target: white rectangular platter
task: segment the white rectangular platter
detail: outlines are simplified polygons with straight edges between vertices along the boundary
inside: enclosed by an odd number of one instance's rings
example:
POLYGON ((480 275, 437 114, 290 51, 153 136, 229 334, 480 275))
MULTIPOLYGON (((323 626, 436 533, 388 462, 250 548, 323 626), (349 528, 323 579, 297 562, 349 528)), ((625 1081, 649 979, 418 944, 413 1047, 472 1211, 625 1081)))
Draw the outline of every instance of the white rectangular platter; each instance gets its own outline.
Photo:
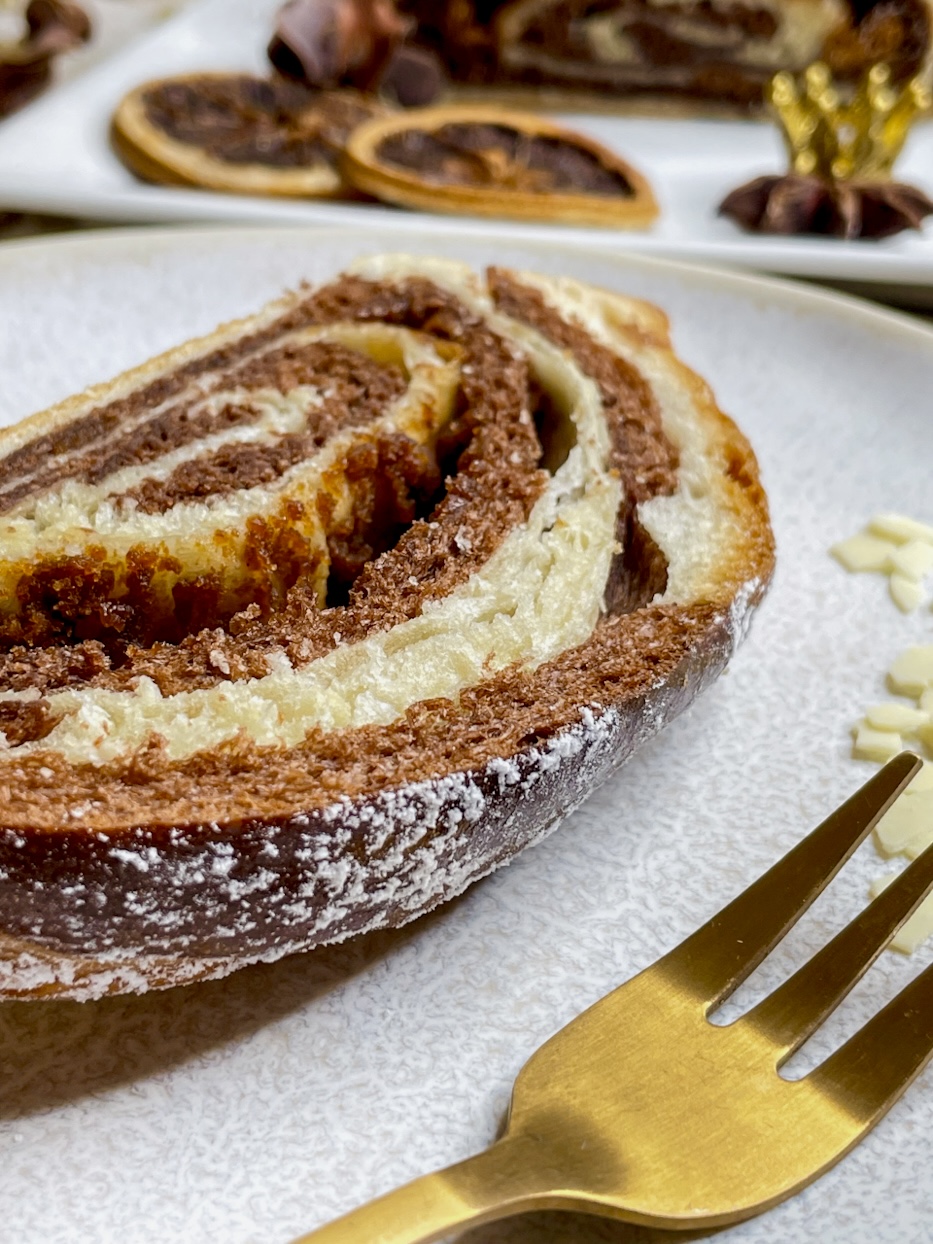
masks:
MULTIPOLYGON (((933 289, 933 227, 879 242, 844 243, 834 239, 747 236, 715 212, 727 191, 754 176, 783 169, 784 158, 775 126, 763 122, 579 115, 566 119, 631 160, 652 182, 661 206, 660 219, 645 233, 501 222, 400 211, 389 207, 272 200, 143 185, 124 169, 108 147, 110 114, 123 94, 150 77, 200 69, 268 70, 265 52, 279 0, 200 0, 90 70, 60 85, 0 126, 0 208, 56 213, 112 221, 154 222, 209 221, 335 225, 360 224, 407 233, 546 240, 724 264, 821 279, 933 289)), ((933 122, 917 126, 899 165, 898 175, 933 194, 933 122)))

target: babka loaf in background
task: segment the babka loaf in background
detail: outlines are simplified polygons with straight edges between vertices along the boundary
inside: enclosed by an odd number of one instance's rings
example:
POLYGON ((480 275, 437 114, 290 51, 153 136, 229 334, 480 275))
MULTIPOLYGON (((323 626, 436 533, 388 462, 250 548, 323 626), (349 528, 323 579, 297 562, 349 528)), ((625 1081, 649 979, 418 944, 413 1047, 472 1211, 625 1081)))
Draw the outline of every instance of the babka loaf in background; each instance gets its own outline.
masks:
POLYGON ((816 60, 826 60, 838 79, 856 78, 878 61, 889 63, 896 81, 930 70, 931 14, 929 0, 481 0, 398 0, 400 9, 416 21, 415 41, 439 56, 453 82, 476 86, 533 87, 607 96, 647 93, 741 105, 760 104, 764 87, 777 70, 797 72, 816 60))
POLYGON ((717 676, 731 655, 770 579, 774 549, 754 453, 700 380, 672 355, 664 316, 649 305, 566 280, 493 269, 482 279, 458 264, 394 256, 370 259, 320 288, 302 290, 0 434, 3 612, 0 630, 0 996, 85 998, 200 979, 379 926, 397 926, 449 899, 542 835, 717 676))

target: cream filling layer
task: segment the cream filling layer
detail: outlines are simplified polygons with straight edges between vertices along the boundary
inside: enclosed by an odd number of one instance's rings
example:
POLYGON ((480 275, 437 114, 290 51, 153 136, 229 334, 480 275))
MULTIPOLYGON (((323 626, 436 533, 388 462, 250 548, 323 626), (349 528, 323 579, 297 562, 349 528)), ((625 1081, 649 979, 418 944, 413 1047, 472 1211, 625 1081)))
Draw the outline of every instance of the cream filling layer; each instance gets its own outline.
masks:
POLYGON ((736 518, 717 493, 721 470, 721 455, 713 437, 710 421, 697 417, 698 406, 713 399, 708 386, 670 354, 665 329, 654 309, 567 278, 542 277, 535 273, 519 272, 516 279, 540 292, 551 306, 564 316, 578 321, 595 340, 628 359, 646 380, 658 403, 663 431, 679 453, 678 488, 672 495, 654 497, 638 506, 638 517, 667 560, 667 585, 658 602, 673 603, 697 600, 710 590, 725 551, 734 543, 736 518), (651 337, 658 338, 660 329, 665 341, 653 345, 651 337))
POLYGON ((588 638, 598 618, 615 545, 615 522, 621 499, 621 484, 608 467, 609 439, 597 387, 565 355, 532 331, 508 321, 507 328, 522 340, 537 379, 550 392, 558 409, 575 425, 576 443, 523 524, 511 531, 480 571, 441 601, 427 602, 421 616, 352 645, 342 646, 301 668, 294 668, 282 652, 266 677, 163 697, 154 682, 142 677, 133 691, 69 690, 48 697, 52 712, 65 714, 46 738, 10 750, 11 755, 55 751, 74 764, 102 764, 135 751, 154 733, 163 738, 170 757, 179 761, 244 733, 258 745, 295 747, 312 727, 330 730, 393 722, 417 701, 440 697, 451 699, 505 667, 517 664, 532 669, 588 638))

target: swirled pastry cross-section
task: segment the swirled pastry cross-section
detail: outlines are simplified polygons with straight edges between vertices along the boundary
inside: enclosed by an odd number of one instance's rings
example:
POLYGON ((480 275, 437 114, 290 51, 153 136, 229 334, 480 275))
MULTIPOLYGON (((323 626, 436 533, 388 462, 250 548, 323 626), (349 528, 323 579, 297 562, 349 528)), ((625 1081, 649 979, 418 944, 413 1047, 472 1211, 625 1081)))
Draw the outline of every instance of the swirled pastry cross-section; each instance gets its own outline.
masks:
POLYGON ((770 578, 774 550, 754 453, 703 382, 673 356, 664 316, 652 306, 569 279, 394 255, 370 258, 318 288, 306 288, 0 435, 0 522, 5 528, 5 608, 0 627, 0 996, 88 996, 176 983, 413 918, 455 894, 535 840, 696 695, 726 664, 770 578))
MULTIPOLYGON (((48 711, 58 724, 40 741, 21 745, 20 752, 55 750, 70 764, 100 764, 133 755, 154 733, 163 741, 170 759, 184 759, 242 735, 258 745, 295 747, 312 727, 328 731, 394 721, 418 700, 456 699, 461 691, 510 666, 533 668, 588 638, 599 615, 615 546, 616 518, 621 499, 620 481, 610 468, 610 445, 597 386, 573 361, 535 334, 527 334, 526 347, 532 377, 575 441, 525 521, 506 534, 500 547, 469 579, 440 600, 426 602, 420 614, 353 643, 337 641, 332 650, 296 667, 282 651, 266 676, 163 696, 156 682, 143 674, 132 689, 66 689, 46 698, 48 711)), ((336 436, 322 456, 332 470, 346 449, 347 439, 336 436)), ((311 487, 319 486, 322 467, 311 474, 311 487)))
MULTIPOLYGON (((436 487, 433 443, 450 417, 458 379, 458 349, 399 326, 339 323, 284 332, 230 357, 221 340, 202 356, 195 351, 167 375, 150 378, 148 368, 131 374, 104 403, 93 393, 59 410, 42 433, 9 450, 0 462, 0 627, 13 641, 106 637, 175 639, 210 622, 223 622, 251 604, 273 607, 299 579, 310 584, 322 604, 332 560, 327 543, 354 528, 362 496, 385 473, 387 457, 408 455, 409 482, 414 489, 436 487)), ((384 511, 369 519, 390 529, 397 517, 384 511)))

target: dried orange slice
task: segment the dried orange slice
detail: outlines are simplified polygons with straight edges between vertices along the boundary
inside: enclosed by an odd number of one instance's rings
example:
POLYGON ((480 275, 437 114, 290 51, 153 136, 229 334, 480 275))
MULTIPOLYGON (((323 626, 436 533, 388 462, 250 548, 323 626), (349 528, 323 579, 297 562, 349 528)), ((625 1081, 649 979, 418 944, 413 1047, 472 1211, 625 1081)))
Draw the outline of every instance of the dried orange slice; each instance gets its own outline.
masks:
POLYGON ((347 136, 358 124, 386 111, 376 99, 351 90, 311 91, 287 80, 229 73, 199 73, 155 80, 137 87, 122 100, 114 115, 111 133, 115 151, 132 172, 146 180, 163 184, 186 185, 236 193, 302 197, 334 197, 353 193, 339 172, 339 159, 347 136))
POLYGON ((450 105, 395 114, 365 122, 350 134, 342 164, 346 177, 361 190, 392 203, 433 211, 612 227, 645 228, 659 213, 649 182, 627 162, 594 140, 533 114, 486 107, 450 105))

